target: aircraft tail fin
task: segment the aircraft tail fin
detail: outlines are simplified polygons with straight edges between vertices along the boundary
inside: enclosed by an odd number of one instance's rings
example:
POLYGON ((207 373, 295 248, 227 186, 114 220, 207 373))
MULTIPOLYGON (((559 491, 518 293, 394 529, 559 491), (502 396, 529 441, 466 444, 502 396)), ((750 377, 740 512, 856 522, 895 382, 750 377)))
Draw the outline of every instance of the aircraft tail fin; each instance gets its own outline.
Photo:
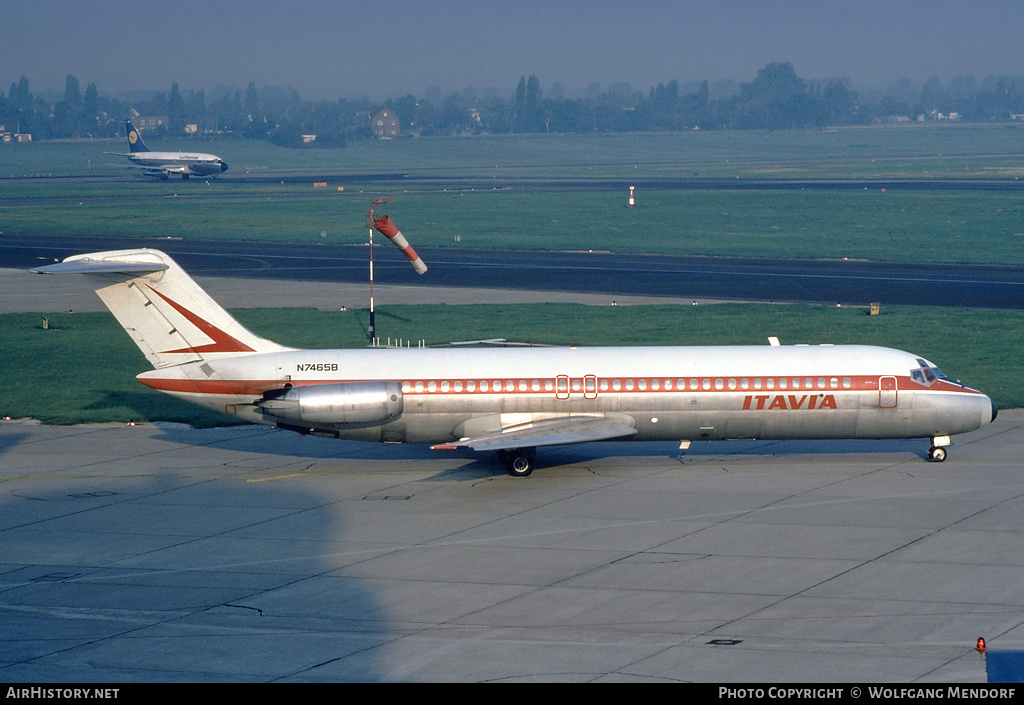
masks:
POLYGON ((150 152, 150 150, 145 144, 139 132, 134 125, 131 119, 126 119, 125 124, 126 133, 129 145, 130 153, 150 152))
POLYGON ((83 254, 70 257, 58 264, 37 268, 33 272, 45 274, 77 273, 86 275, 96 287, 97 293, 154 367, 160 368, 191 362, 290 349, 254 334, 239 323, 207 294, 176 262, 163 252, 150 249, 134 249, 83 254))

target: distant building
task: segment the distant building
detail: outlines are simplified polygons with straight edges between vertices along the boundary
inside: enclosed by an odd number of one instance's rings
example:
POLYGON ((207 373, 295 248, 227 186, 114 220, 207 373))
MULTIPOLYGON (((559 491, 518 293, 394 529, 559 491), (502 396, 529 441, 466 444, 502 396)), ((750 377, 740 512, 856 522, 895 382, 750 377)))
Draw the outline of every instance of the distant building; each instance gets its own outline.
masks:
POLYGON ((133 123, 140 132, 144 132, 151 135, 156 134, 159 129, 161 135, 169 129, 169 117, 164 115, 146 116, 139 115, 132 118, 133 123))
POLYGON ((371 118, 371 131, 378 139, 388 139, 399 136, 400 132, 400 123, 397 115, 386 107, 371 118))

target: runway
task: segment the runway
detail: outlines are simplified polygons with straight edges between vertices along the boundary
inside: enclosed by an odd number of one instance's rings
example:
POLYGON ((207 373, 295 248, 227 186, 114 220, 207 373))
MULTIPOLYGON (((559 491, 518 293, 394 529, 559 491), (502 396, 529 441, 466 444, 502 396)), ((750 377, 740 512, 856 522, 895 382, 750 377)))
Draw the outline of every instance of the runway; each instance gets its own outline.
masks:
MULTIPOLYGON (((535 252, 416 248, 430 268, 427 276, 419 277, 395 249, 388 246, 375 257, 375 279, 383 284, 440 289, 466 289, 483 288, 568 294, 600 294, 611 298, 625 296, 746 301, 804 302, 855 305, 918 305, 995 308, 1024 308, 1024 266, 914 264, 839 260, 780 260, 720 257, 683 257, 586 252, 535 252)), ((310 245, 145 239, 26 237, 7 234, 0 238, 0 267, 26 269, 84 252, 149 246, 167 252, 192 275, 365 284, 368 278, 368 249, 361 245, 310 245)))
POLYGON ((173 425, 48 427, 24 423, 0 422, 0 624, 0 680, 7 682, 417 682, 984 683, 986 659, 972 649, 981 635, 992 649, 1020 649, 1024 636, 1024 558, 1019 549, 1024 527, 1024 478, 1020 474, 1024 413, 1011 410, 983 429, 958 439, 945 464, 924 463, 926 441, 813 443, 696 443, 683 457, 668 444, 595 444, 542 451, 543 467, 526 480, 509 477, 490 456, 438 453, 415 446, 384 446, 304 437, 256 426, 197 430, 173 425))

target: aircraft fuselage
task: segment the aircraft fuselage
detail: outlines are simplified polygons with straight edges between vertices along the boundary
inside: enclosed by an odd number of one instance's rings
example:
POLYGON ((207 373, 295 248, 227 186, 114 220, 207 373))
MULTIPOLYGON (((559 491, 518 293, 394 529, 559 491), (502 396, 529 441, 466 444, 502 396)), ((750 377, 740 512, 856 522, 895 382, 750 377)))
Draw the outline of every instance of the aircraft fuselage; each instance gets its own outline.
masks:
POLYGON ((173 173, 180 173, 195 176, 216 176, 227 170, 227 165, 216 155, 201 153, 152 152, 138 152, 126 156, 131 161, 138 166, 156 170, 152 175, 163 176, 169 171, 173 173))
POLYGON ((360 440, 445 444, 498 427, 502 428, 570 414, 618 419, 636 429, 630 440, 683 440, 942 437, 974 430, 991 421, 996 412, 989 397, 945 377, 933 365, 907 352, 870 346, 765 346, 726 347, 453 349, 299 350, 198 362, 142 373, 137 379, 149 386, 221 412, 306 433, 360 440), (323 385, 355 385, 390 382, 394 412, 338 423, 301 409, 281 417, 264 399, 269 391, 315 389, 323 385))

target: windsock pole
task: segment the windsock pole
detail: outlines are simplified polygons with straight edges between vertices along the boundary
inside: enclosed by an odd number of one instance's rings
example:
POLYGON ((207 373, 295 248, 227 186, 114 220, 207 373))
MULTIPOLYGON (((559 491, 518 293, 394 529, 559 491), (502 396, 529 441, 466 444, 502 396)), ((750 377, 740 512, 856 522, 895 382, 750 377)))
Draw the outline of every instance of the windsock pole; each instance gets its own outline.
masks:
POLYGON ((369 318, 368 335, 372 345, 375 339, 375 324, 374 301, 373 284, 374 280, 373 261, 373 228, 369 228, 369 284, 370 288, 369 301, 369 318))
POLYGON ((376 340, 376 335, 373 288, 374 277, 373 258, 373 230, 376 229, 398 246, 417 272, 422 275, 428 270, 426 265, 386 214, 375 218, 374 208, 384 206, 391 202, 392 198, 385 199, 379 198, 371 204, 367 212, 367 220, 369 231, 369 270, 370 288, 369 337, 372 344, 376 340))

